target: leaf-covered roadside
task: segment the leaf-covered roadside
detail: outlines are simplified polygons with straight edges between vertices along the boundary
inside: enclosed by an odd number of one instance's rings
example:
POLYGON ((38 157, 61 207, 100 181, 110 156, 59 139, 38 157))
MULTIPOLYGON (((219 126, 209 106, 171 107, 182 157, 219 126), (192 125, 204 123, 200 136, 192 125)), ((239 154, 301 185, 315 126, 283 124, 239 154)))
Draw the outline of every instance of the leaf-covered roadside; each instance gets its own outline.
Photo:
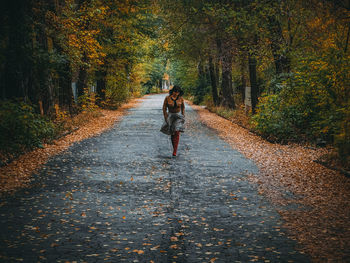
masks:
POLYGON ((48 161, 49 158, 65 150, 74 143, 99 134, 109 128, 125 114, 125 110, 135 106, 141 99, 132 99, 129 103, 125 104, 117 110, 98 110, 101 114, 100 116, 91 119, 76 130, 66 136, 52 142, 52 144, 43 144, 43 148, 39 148, 35 150, 22 155, 17 159, 6 166, 0 168, 0 195, 13 192, 14 191, 21 188, 28 187, 31 180, 31 175, 44 164, 48 161))
POLYGON ((325 149, 309 149, 296 144, 282 145, 268 142, 245 129, 198 106, 192 105, 198 112, 202 121, 210 127, 218 131, 219 135, 248 158, 253 160, 258 166, 260 171, 258 175, 248 175, 249 180, 259 185, 259 193, 265 196, 278 207, 281 215, 285 221, 284 225, 292 238, 297 240, 302 246, 302 250, 311 255, 314 261, 335 261, 339 262, 349 257, 350 237, 350 230, 348 226, 350 219, 350 180, 338 172, 328 169, 312 161, 325 154, 325 149), (301 207, 292 210, 288 207, 301 207))

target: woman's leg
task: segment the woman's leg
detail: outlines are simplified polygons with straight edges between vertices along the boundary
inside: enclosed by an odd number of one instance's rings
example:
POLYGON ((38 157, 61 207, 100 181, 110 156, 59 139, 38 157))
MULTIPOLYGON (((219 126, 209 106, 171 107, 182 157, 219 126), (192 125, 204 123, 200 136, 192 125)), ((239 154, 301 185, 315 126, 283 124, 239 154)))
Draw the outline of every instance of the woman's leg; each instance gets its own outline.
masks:
POLYGON ((171 140, 173 148, 174 148, 174 139, 175 135, 171 135, 171 140))
POLYGON ((174 135, 172 135, 173 152, 173 156, 176 156, 177 154, 177 150, 179 142, 180 134, 179 130, 178 132, 177 130, 174 135))

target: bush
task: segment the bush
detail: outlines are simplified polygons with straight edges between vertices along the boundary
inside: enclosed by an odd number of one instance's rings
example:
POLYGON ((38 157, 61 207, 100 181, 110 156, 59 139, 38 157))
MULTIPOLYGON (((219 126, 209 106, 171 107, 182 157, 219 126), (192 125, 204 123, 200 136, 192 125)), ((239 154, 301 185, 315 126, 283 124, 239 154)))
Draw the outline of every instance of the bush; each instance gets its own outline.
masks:
POLYGON ((107 87, 105 96, 106 96, 105 102, 105 106, 112 109, 116 109, 120 107, 121 104, 129 99, 131 95, 129 90, 127 81, 125 76, 108 74, 107 79, 107 87))
POLYGON ((338 150, 338 153, 341 161, 343 165, 348 165, 346 166, 350 167, 350 112, 347 108, 346 117, 343 121, 340 126, 339 132, 335 135, 335 145, 338 150))
POLYGON ((160 88, 156 86, 152 86, 148 91, 147 94, 157 94, 161 92, 161 89, 160 88))
POLYGON ((274 94, 267 94, 260 98, 259 103, 257 110, 257 114, 252 117, 252 124, 255 130, 262 134, 266 138, 270 140, 282 141, 291 140, 296 140, 300 134, 298 127, 302 122, 298 109, 294 106, 288 105, 290 106, 283 105, 282 101, 281 96, 274 94))
POLYGON ((97 110, 98 108, 98 106, 96 104, 96 95, 97 94, 88 92, 88 90, 85 90, 83 95, 79 96, 78 100, 78 104, 81 106, 81 110, 84 112, 92 112, 97 110))
POLYGON ((1 153, 6 155, 19 153, 25 150, 29 150, 37 147, 41 147, 44 140, 53 138, 55 134, 55 128, 53 123, 49 120, 36 113, 31 105, 21 102, 2 101, 0 105, 0 145, 1 153))
POLYGON ((257 114, 253 116, 252 121, 254 128, 264 136, 270 138, 281 140, 298 140, 305 139, 317 141, 322 140, 337 147, 340 156, 344 160, 348 158, 350 152, 349 148, 350 140, 350 125, 348 125, 350 118, 350 102, 348 88, 348 84, 350 68, 349 57, 340 51, 331 50, 321 55, 305 55, 300 57, 294 72, 286 75, 282 75, 271 81, 267 90, 259 100, 257 108, 257 114))

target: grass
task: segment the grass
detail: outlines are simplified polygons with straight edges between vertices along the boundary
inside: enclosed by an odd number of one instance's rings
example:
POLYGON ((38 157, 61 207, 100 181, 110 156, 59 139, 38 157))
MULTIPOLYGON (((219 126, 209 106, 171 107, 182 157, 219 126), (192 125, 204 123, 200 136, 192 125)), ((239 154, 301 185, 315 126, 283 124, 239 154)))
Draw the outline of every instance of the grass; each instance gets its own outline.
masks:
POLYGON ((224 107, 220 106, 206 105, 207 109, 212 112, 228 120, 250 130, 252 129, 252 126, 250 122, 250 112, 245 109, 244 105, 238 105, 237 104, 236 109, 231 109, 224 107))

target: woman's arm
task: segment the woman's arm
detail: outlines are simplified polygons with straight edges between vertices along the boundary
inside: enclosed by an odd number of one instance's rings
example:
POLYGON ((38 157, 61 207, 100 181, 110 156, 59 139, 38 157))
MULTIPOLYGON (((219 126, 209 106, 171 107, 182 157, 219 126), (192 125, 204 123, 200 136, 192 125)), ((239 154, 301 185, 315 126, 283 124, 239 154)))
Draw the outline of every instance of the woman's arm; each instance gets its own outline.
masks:
POLYGON ((167 98, 169 97, 166 97, 163 104, 163 113, 165 121, 167 122, 168 115, 167 110, 167 98))

